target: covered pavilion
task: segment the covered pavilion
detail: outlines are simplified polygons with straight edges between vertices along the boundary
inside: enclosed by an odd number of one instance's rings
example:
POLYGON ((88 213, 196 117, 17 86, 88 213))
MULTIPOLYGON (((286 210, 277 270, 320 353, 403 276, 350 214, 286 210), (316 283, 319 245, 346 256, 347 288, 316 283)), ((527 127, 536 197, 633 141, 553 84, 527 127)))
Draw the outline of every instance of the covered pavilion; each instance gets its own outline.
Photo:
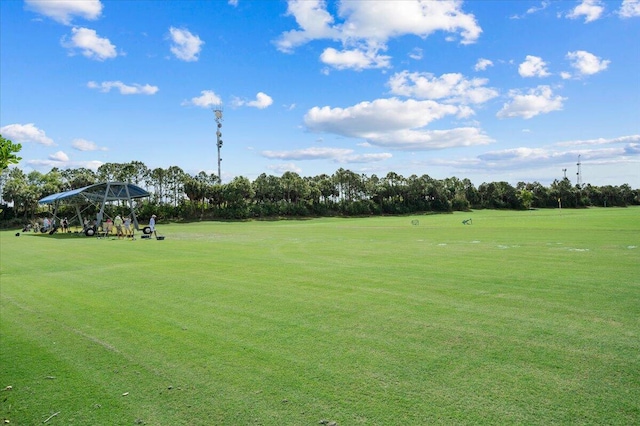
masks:
POLYGON ((139 229, 138 221, 134 211, 134 207, 133 200, 151 196, 148 192, 135 184, 122 182, 107 182, 87 186, 82 188, 66 191, 50 195, 39 200, 39 204, 52 204, 54 208, 53 216, 57 219, 57 211, 60 204, 74 205, 79 225, 83 225, 82 213, 87 210, 90 206, 99 206, 99 211, 96 217, 96 224, 101 224, 105 213, 105 205, 110 202, 119 201, 125 202, 129 208, 135 230, 139 229))

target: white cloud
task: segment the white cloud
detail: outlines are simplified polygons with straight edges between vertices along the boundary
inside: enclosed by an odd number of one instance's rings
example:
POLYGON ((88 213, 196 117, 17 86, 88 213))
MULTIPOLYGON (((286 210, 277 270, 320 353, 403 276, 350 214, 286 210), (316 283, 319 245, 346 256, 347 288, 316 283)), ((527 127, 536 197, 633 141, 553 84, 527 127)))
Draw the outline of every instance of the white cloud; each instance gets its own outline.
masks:
POLYGON ((475 157, 460 158, 452 160, 436 159, 430 162, 434 165, 457 168, 468 172, 481 170, 493 175, 498 170, 510 170, 517 171, 556 168, 559 172, 561 167, 575 163, 579 156, 583 166, 627 164, 640 164, 640 144, 630 144, 623 147, 587 149, 560 150, 551 148, 540 148, 520 147, 486 152, 475 157))
POLYGON ((26 162, 31 166, 38 167, 56 167, 60 169, 82 167, 96 169, 103 163, 96 161, 71 161, 68 155, 62 151, 57 151, 57 152, 50 154, 46 160, 30 160, 26 162), (97 166, 94 164, 97 163, 97 166))
POLYGON ((91 160, 87 161, 79 161, 73 162, 73 163, 72 167, 76 168, 80 168, 81 167, 93 170, 97 170, 100 166, 104 164, 102 161, 96 160, 91 160))
POLYGON ((388 153, 373 153, 369 154, 357 154, 349 155, 340 160, 340 162, 349 163, 367 163, 378 162, 386 160, 392 158, 392 154, 388 153))
POLYGON ((392 154, 388 153, 360 154, 354 154, 354 150, 350 149, 336 148, 323 148, 312 147, 306 149, 287 151, 264 151, 260 154, 266 158, 284 160, 332 160, 337 163, 366 163, 377 162, 392 158, 392 154))
POLYGON ((336 159, 353 153, 353 150, 340 148, 316 147, 313 147, 304 149, 288 151, 263 151, 261 154, 265 157, 270 159, 291 160, 305 160, 328 159, 336 159))
POLYGON ((495 142, 480 129, 473 127, 462 127, 444 130, 405 129, 389 132, 369 135, 368 141, 372 144, 378 146, 393 148, 393 149, 414 151, 447 149, 457 147, 463 147, 483 145, 489 144, 495 142))
POLYGON ((417 60, 421 60, 423 57, 423 50, 420 48, 415 48, 407 55, 412 59, 417 60))
POLYGON ((547 8, 549 4, 549 1, 542 1, 541 5, 538 7, 533 7, 529 8, 526 12, 526 14, 531 14, 536 13, 547 8))
POLYGON ((455 115, 459 118, 468 118, 474 115, 475 115, 475 111, 471 108, 465 105, 461 105, 460 104, 458 113, 455 115))
POLYGON ((585 23, 592 22, 600 18, 604 10, 601 0, 582 0, 582 3, 575 7, 571 12, 567 14, 567 17, 573 19, 578 19, 584 16, 585 18, 585 23))
POLYGON ((376 68, 386 68, 390 67, 390 56, 379 55, 375 49, 364 51, 357 49, 338 51, 333 48, 328 48, 323 51, 320 57, 321 62, 340 70, 351 68, 358 71, 365 69, 376 68))
POLYGON ((70 54, 74 54, 76 49, 80 51, 87 58, 101 61, 117 57, 116 47, 106 38, 102 38, 97 35, 96 31, 91 29, 74 27, 70 39, 65 36, 61 41, 62 46, 70 50, 70 54))
POLYGON ((137 94, 152 95, 158 92, 159 88, 156 86, 152 86, 148 84, 142 85, 135 83, 131 85, 127 85, 119 81, 106 81, 101 83, 97 83, 93 81, 87 82, 87 87, 100 90, 102 92, 106 93, 114 88, 119 90, 120 94, 126 95, 137 94))
POLYGON ((292 52, 295 48, 308 42, 315 39, 338 39, 340 36, 340 31, 332 26, 334 19, 326 9, 326 3, 322 0, 289 0, 286 15, 294 17, 301 30, 293 30, 283 33, 280 38, 276 43, 279 50, 288 53, 292 52))
POLYGON ((549 4, 549 1, 542 1, 539 7, 533 6, 526 10, 525 14, 519 15, 514 15, 509 18, 511 19, 521 19, 525 17, 527 15, 533 14, 543 10, 547 8, 549 4))
POLYGON ((204 108, 208 108, 214 106, 222 104, 221 98, 216 94, 212 91, 208 90, 201 91, 201 96, 195 97, 188 101, 183 101, 181 105, 185 106, 192 105, 204 108))
POLYGON ((94 142, 79 138, 72 141, 72 147, 77 150, 85 152, 90 151, 105 151, 108 149, 104 147, 100 147, 94 142))
POLYGON ((524 95, 519 90, 510 90, 509 95, 511 102, 504 104, 502 109, 495 115, 499 118, 509 118, 520 117, 525 119, 529 119, 542 113, 548 113, 554 111, 561 110, 563 106, 563 101, 567 99, 560 96, 553 96, 552 89, 548 86, 538 86, 537 88, 531 89, 524 95))
POLYGON ((342 35, 350 39, 384 42, 391 38, 410 34, 425 37, 437 31, 444 31, 450 33, 459 33, 463 44, 474 43, 482 32, 473 15, 464 13, 461 8, 462 1, 450 1, 442 2, 411 0, 401 2, 395 1, 387 1, 365 2, 357 1, 341 1, 338 14, 346 20, 340 28, 342 35))
POLYGON ((536 148, 522 147, 488 152, 478 156, 476 166, 493 169, 516 169, 531 168, 543 166, 547 167, 554 164, 563 165, 575 162, 579 155, 583 165, 591 163, 604 164, 612 164, 632 161, 632 157, 640 156, 640 144, 623 147, 571 150, 558 150, 547 148, 536 148))
POLYGON ((274 42, 281 52, 290 53, 297 47, 313 40, 329 40, 341 42, 343 48, 341 52, 334 48, 325 49, 321 58, 325 63, 340 69, 352 68, 358 70, 366 68, 381 68, 389 66, 390 57, 378 54, 386 49, 386 44, 389 39, 411 34, 424 38, 437 31, 442 31, 460 36, 462 44, 474 43, 482 32, 473 15, 462 12, 462 1, 423 1, 419 0, 393 1, 377 1, 373 2, 346 0, 339 2, 337 17, 341 19, 341 23, 336 23, 336 18, 328 11, 326 2, 322 0, 288 0, 287 15, 295 18, 299 29, 285 32, 274 42))
POLYGON ((170 27, 169 31, 172 43, 170 50, 178 59, 189 62, 195 61, 199 60, 198 56, 204 43, 197 35, 194 35, 189 31, 185 29, 181 29, 170 27))
POLYGON ((100 166, 104 164, 103 162, 97 160, 81 161, 73 161, 67 160, 63 161, 58 159, 52 158, 53 156, 46 160, 29 160, 25 163, 35 168, 39 167, 42 168, 51 168, 55 167, 61 169, 71 169, 83 168, 90 169, 96 171, 100 166))
POLYGON ((294 164, 292 163, 282 163, 284 164, 272 165, 267 166, 267 169, 271 170, 277 173, 282 174, 286 172, 302 173, 302 169, 301 169, 294 164))
POLYGON ((69 161, 69 158, 67 154, 62 151, 58 151, 53 154, 49 155, 49 159, 54 161, 65 162, 69 161))
POLYGON ((484 58, 480 58, 475 65, 474 68, 475 71, 483 71, 487 69, 489 67, 494 65, 492 61, 484 58))
POLYGON ((566 58, 572 61, 571 66, 577 70, 582 75, 590 75, 595 74, 606 69, 611 61, 602 59, 586 51, 576 51, 572 52, 567 52, 566 58))
POLYGON ((621 144, 636 144, 640 143, 640 135, 631 135, 615 138, 601 138, 585 140, 565 141, 556 143, 557 146, 587 146, 598 145, 621 144))
POLYGON ((518 69, 519 73, 522 77, 545 77, 550 75, 546 68, 547 64, 539 57, 530 55, 527 55, 524 62, 520 64, 518 69))
POLYGON ((493 141, 480 130, 472 127, 447 130, 438 130, 430 131, 423 128, 431 122, 449 115, 465 113, 466 109, 451 105, 441 104, 431 100, 418 101, 414 100, 401 101, 395 98, 379 99, 372 102, 363 102, 348 108, 315 107, 309 110, 303 119, 309 131, 332 133, 338 135, 363 139, 372 145, 383 146, 398 149, 423 150, 440 149, 458 146, 466 146, 486 144, 493 141))
POLYGON ((640 0, 624 0, 618 13, 621 18, 625 18, 640 17, 640 0))
POLYGON ((232 101, 233 106, 237 107, 244 106, 254 107, 260 109, 264 109, 272 105, 273 101, 271 97, 263 92, 259 92, 256 96, 256 99, 252 101, 248 101, 237 97, 235 97, 232 101))
POLYGON ((411 100, 402 101, 396 98, 378 99, 372 102, 363 102, 347 108, 315 107, 309 110, 304 118, 305 124, 311 131, 335 133, 347 136, 364 138, 373 133, 391 131, 407 128, 419 128, 427 125, 431 122, 447 115, 455 115, 460 111, 456 106, 440 104, 430 100, 421 101, 411 100))
POLYGON ((389 80, 388 84, 391 89, 391 93, 403 96, 434 100, 441 99, 448 103, 477 104, 483 103, 498 96, 498 91, 492 88, 484 87, 489 80, 480 78, 466 79, 462 74, 456 73, 449 73, 436 77, 429 73, 410 73, 406 70, 393 75, 389 80))
POLYGON ((6 138, 11 140, 15 143, 22 143, 33 142, 47 146, 54 146, 55 144, 51 138, 47 137, 44 131, 38 128, 32 123, 26 124, 11 124, 0 128, 0 133, 6 138))
POLYGON ((235 7, 238 5, 239 0, 228 0, 228 4, 235 7))
POLYGON ((579 155, 585 181, 604 180, 607 184, 619 185, 621 176, 633 179, 637 178, 637 174, 630 171, 640 170, 640 134, 610 139, 597 139, 590 141, 574 141, 578 142, 589 142, 585 146, 579 147, 562 148, 558 145, 543 147, 531 147, 523 146, 486 152, 476 156, 447 159, 435 156, 428 160, 420 162, 421 166, 428 169, 439 168, 444 170, 450 175, 465 175, 473 180, 475 175, 481 182, 496 181, 495 176, 503 176, 498 180, 507 180, 514 184, 519 181, 531 182, 536 181, 549 185, 554 179, 562 178, 562 169, 570 167, 573 172, 579 155), (617 140, 619 145, 590 146, 593 141, 604 141, 612 143, 617 140), (612 174, 612 168, 620 172, 612 174))
POLYGON ((504 165, 510 162, 516 162, 520 163, 524 162, 531 163, 540 160, 546 161, 554 154, 547 149, 543 148, 516 147, 516 148, 492 151, 477 156, 481 160, 487 165, 494 166, 504 165))
POLYGON ((58 22, 66 25, 70 25, 74 15, 89 20, 94 20, 100 17, 103 7, 100 0, 25 0, 25 4, 27 8, 50 18, 58 22))
POLYGON ((247 106, 254 107, 260 109, 264 109, 271 105, 273 102, 272 98, 268 95, 262 92, 258 92, 256 96, 256 100, 252 101, 246 103, 247 106))

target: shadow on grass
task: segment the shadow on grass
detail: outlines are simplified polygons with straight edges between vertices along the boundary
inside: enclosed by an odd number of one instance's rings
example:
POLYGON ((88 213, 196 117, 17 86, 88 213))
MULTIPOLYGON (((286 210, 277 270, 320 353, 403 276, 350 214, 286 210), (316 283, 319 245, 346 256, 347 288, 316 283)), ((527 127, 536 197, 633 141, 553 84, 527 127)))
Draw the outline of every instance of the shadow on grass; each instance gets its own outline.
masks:
POLYGON ((56 232, 52 234, 48 233, 28 232, 19 232, 20 236, 49 238, 59 240, 66 240, 83 238, 84 239, 117 239, 117 235, 110 235, 106 237, 101 237, 103 236, 97 234, 93 236, 87 236, 81 232, 72 232, 68 233, 56 232))
POLYGON ((20 236, 29 236, 42 237, 58 239, 68 239, 81 238, 79 237, 86 238, 94 238, 92 237, 87 237, 82 233, 62 233, 56 232, 52 234, 47 233, 29 232, 20 233, 20 236))

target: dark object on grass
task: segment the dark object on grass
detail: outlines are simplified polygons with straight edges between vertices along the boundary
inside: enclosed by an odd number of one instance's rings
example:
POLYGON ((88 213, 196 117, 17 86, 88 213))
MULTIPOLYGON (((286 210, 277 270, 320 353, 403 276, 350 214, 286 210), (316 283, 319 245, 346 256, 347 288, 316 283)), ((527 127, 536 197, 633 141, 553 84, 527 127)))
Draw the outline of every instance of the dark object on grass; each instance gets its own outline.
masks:
POLYGON ((142 234, 141 239, 150 239, 150 235, 143 235, 142 234))
POLYGON ((156 240, 164 240, 165 238, 165 236, 156 236, 156 240))
POLYGON ((147 226, 143 228, 143 233, 146 235, 150 235, 152 232, 150 227, 148 226, 147 226))
POLYGON ((95 235, 95 229, 92 227, 88 228, 84 232, 86 236, 91 237, 95 235))
POLYGON ((16 237, 19 237, 20 235, 19 231, 18 233, 15 234, 16 237))

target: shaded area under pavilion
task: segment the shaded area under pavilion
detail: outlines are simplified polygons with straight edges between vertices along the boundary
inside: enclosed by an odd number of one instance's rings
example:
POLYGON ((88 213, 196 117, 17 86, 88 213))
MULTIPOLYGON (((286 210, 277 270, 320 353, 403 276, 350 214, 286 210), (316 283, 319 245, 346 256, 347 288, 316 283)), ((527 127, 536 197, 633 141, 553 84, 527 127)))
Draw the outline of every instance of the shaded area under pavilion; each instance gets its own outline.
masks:
POLYGON ((49 204, 53 205, 54 209, 53 215, 57 222, 60 223, 57 213, 58 207, 62 204, 74 206, 79 226, 83 226, 83 219, 82 214, 92 206, 99 207, 99 211, 96 216, 96 224, 101 224, 105 214, 105 207, 108 203, 115 202, 126 202, 130 210, 134 229, 139 230, 138 220, 135 214, 133 200, 149 197, 150 193, 135 184, 120 182, 106 182, 49 195, 39 200, 39 204, 49 204))

